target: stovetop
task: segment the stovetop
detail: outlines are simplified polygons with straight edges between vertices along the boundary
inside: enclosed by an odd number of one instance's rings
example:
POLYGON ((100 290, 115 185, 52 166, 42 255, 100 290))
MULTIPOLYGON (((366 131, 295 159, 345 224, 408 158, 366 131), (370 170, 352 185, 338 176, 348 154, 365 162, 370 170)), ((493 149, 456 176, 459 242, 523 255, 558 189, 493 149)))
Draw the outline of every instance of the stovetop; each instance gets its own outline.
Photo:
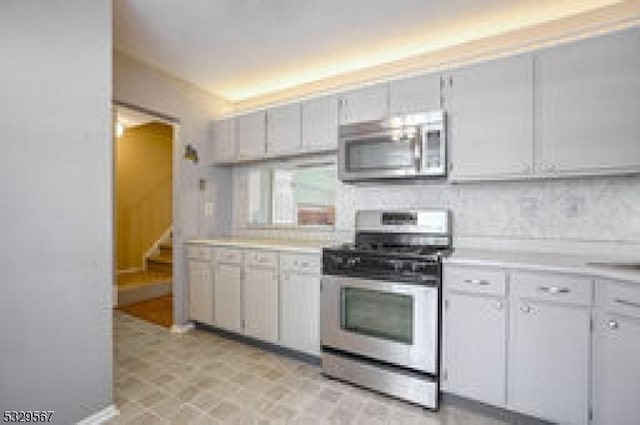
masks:
POLYGON ((346 243, 337 247, 329 248, 334 252, 342 252, 346 255, 352 254, 373 255, 379 255, 393 257, 404 257, 408 259, 412 258, 429 260, 435 260, 447 255, 451 252, 450 248, 437 246, 404 246, 367 243, 368 244, 346 243))
POLYGON ((450 250, 441 247, 399 246, 392 247, 384 246, 345 244, 346 245, 330 248, 324 248, 323 253, 323 273, 329 275, 337 275, 391 281, 395 281, 434 285, 440 285, 441 269, 441 258, 449 254, 450 250))

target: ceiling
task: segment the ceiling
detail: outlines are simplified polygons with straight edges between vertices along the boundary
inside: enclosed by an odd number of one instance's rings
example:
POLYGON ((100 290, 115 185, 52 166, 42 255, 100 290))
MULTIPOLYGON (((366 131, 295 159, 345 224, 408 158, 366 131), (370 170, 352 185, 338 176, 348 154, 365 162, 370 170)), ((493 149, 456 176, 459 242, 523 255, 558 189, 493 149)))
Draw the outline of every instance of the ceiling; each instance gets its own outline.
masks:
POLYGON ((153 122, 158 121, 158 119, 154 117, 138 111, 128 108, 120 106, 115 107, 116 116, 116 120, 126 128, 139 126, 153 122))
POLYGON ((624 1, 620 0, 191 0, 187 1, 163 0, 114 0, 114 41, 116 49, 197 85, 229 101, 239 101, 387 63, 534 25, 575 15, 624 1))

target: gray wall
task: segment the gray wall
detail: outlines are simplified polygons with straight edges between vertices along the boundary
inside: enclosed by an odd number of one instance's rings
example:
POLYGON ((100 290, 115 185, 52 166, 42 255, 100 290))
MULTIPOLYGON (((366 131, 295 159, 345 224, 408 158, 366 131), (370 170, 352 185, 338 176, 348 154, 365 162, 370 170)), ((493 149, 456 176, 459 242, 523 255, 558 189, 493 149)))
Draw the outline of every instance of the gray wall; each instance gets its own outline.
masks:
POLYGON ((54 410, 53 424, 68 425, 100 411, 112 403, 112 252, 111 121, 110 106, 111 84, 111 0, 2 0, 0 5, 0 188, 2 233, 0 239, 0 410, 54 410))
POLYGON ((231 171, 225 168, 212 167, 212 148, 210 136, 211 120, 231 107, 229 103, 190 84, 140 62, 120 52, 114 52, 113 100, 129 104, 179 119, 179 136, 173 145, 180 156, 186 144, 191 144, 198 149, 200 159, 198 165, 180 158, 174 165, 175 192, 174 213, 174 236, 176 251, 174 266, 174 320, 178 325, 186 322, 185 303, 187 298, 186 277, 182 251, 182 242, 191 238, 229 235, 231 230, 231 171), (214 216, 204 216, 204 202, 214 202, 214 216), (205 191, 200 191, 198 181, 202 178, 207 182, 205 191))

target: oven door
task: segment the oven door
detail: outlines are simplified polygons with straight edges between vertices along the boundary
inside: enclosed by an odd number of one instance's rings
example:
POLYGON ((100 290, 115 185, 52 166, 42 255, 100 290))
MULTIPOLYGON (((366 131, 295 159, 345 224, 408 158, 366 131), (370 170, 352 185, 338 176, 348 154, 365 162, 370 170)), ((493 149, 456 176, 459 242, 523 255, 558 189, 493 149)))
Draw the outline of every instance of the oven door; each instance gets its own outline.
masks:
POLYGON ((428 373, 436 374, 438 361, 438 328, 439 306, 438 287, 337 276, 324 275, 322 279, 321 322, 321 345, 428 373))
POLYGON ((384 131, 341 137, 339 145, 339 178, 343 181, 353 181, 367 179, 405 177, 419 174, 422 162, 422 153, 421 132, 416 131, 408 135, 404 130, 390 129, 384 131))

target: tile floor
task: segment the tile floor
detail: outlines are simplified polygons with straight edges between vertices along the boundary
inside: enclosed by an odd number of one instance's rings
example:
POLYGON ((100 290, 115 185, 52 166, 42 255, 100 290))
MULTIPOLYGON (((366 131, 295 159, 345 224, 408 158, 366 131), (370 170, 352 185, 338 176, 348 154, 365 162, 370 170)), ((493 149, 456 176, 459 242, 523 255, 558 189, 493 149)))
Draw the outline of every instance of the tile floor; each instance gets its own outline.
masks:
POLYGON ((196 330, 180 335, 171 334, 167 329, 114 310, 115 355, 114 362, 115 401, 121 413, 108 424, 170 424, 189 425, 220 424, 253 425, 377 424, 412 425, 498 425, 506 422, 484 417, 454 406, 445 406, 437 413, 322 377, 319 367, 310 365, 204 331, 196 330))

